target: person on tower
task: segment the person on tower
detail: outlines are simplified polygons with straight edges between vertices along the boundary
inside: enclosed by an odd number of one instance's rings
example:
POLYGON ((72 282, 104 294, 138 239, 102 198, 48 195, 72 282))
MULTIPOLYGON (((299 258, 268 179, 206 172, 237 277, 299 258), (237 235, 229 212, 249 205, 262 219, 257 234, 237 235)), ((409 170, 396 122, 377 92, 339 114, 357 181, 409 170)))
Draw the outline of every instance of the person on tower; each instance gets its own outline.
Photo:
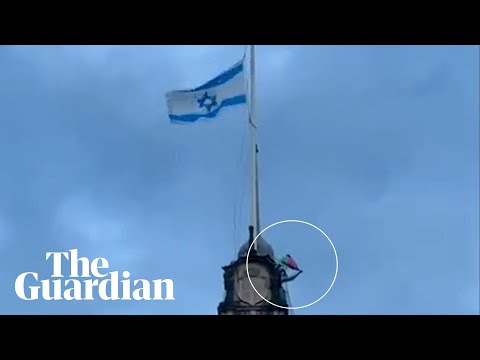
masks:
POLYGON ((277 265, 280 266, 281 276, 281 282, 283 283, 292 281, 298 277, 303 271, 298 266, 298 265, 294 259, 288 254, 286 256, 280 259, 276 260, 277 265), (293 275, 289 276, 286 270, 286 267, 297 272, 293 275))

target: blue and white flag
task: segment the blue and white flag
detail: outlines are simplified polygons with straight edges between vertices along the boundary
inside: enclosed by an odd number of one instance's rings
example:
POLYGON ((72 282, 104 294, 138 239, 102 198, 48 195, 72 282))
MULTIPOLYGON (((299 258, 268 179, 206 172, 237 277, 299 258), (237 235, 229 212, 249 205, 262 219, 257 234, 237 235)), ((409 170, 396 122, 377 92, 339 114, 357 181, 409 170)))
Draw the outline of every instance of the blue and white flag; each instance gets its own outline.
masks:
POLYGON ((171 121, 177 123, 193 123, 202 118, 211 119, 218 116, 222 109, 247 103, 245 76, 244 78, 244 61, 242 60, 213 79, 194 89, 171 91, 166 94, 168 113, 171 121))

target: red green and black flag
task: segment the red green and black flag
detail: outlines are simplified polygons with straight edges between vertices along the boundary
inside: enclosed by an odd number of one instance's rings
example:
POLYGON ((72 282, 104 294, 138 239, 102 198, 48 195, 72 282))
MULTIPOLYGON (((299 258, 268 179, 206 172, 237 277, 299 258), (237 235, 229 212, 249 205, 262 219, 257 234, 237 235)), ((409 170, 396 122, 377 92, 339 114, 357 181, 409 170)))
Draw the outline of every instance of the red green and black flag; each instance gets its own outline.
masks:
POLYGON ((297 263, 296 262, 290 255, 287 255, 282 258, 276 261, 279 265, 282 265, 287 267, 293 270, 300 271, 300 270, 297 263))

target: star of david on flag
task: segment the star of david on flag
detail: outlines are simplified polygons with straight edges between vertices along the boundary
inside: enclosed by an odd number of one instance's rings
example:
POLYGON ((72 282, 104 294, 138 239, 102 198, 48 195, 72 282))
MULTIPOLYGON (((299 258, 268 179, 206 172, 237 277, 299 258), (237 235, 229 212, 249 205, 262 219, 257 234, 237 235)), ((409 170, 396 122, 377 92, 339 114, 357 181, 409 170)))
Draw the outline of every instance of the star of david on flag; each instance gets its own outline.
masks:
POLYGON ((247 92, 244 74, 244 58, 233 66, 216 77, 196 88, 189 90, 177 90, 168 92, 166 96, 168 112, 171 122, 180 123, 193 123, 201 119, 212 119, 219 116, 225 108, 246 104, 247 100, 247 92))
POLYGON ((210 112, 213 107, 217 106, 216 97, 215 95, 209 95, 208 92, 205 92, 201 98, 197 100, 199 107, 201 108, 205 107, 207 110, 207 112, 210 112))

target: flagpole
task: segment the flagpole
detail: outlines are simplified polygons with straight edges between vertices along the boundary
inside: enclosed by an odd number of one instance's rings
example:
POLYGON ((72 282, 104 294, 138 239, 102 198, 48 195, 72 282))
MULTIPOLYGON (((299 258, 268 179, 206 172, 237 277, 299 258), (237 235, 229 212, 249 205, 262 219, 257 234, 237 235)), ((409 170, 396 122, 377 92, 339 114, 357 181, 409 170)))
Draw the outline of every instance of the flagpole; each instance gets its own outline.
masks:
MULTIPOLYGON (((260 230, 259 215, 259 197, 258 174, 258 151, 257 136, 256 101, 255 93, 256 89, 255 77, 256 73, 255 64, 255 45, 250 45, 250 64, 249 109, 249 123, 250 127, 252 160, 251 177, 251 225, 253 228, 253 237, 255 238, 258 234, 260 230)), ((257 251, 257 242, 255 242, 253 249, 257 251)))

